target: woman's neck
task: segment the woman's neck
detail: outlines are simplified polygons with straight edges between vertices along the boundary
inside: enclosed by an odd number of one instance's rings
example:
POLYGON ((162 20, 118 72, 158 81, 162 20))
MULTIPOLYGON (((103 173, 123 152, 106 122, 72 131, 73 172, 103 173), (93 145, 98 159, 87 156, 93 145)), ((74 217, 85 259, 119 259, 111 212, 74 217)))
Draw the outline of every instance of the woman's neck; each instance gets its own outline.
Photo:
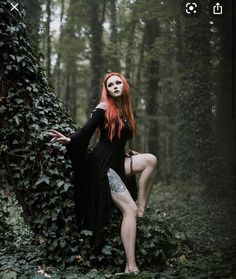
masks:
POLYGON ((116 103, 118 108, 120 109, 118 110, 122 110, 122 99, 121 98, 117 98, 116 100, 115 98, 115 103, 116 103))

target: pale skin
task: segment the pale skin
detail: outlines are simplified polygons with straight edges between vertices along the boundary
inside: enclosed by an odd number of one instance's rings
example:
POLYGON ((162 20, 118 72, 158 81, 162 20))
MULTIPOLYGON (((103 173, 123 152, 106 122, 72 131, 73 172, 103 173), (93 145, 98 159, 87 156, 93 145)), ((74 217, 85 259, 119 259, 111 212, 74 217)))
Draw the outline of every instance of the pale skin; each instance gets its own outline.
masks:
MULTIPOLYGON (((148 202, 153 185, 153 180, 154 180, 157 167, 157 159, 154 155, 147 153, 143 154, 133 151, 132 160, 133 158, 132 170, 132 174, 140 174, 138 185, 138 198, 135 203, 127 189, 123 192, 119 192, 111 191, 111 196, 113 201, 122 212, 121 237, 124 246, 126 257, 126 262, 125 273, 134 272, 138 272, 135 256, 136 228, 136 219, 143 216, 148 202)), ((119 76, 113 75, 106 82, 108 94, 113 97, 118 104, 120 104, 120 96, 122 96, 123 86, 123 82, 119 76)), ((47 133, 52 137, 51 142, 57 141, 63 144, 69 144, 70 139, 57 131, 52 129, 47 133)), ((128 177, 131 173, 130 164, 131 156, 127 155, 124 162, 125 172, 128 177)))

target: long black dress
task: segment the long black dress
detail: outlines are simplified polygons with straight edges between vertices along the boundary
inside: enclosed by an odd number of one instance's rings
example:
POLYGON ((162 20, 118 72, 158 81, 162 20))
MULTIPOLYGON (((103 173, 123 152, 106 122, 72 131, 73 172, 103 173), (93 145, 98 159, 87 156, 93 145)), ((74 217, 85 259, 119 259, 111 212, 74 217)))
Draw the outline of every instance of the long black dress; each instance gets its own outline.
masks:
POLYGON ((128 139, 132 138, 132 131, 128 122, 124 117, 123 120, 124 126, 121 131, 121 137, 118 138, 117 131, 111 142, 108 137, 108 130, 105 126, 105 110, 97 107, 92 113, 90 118, 83 128, 82 128, 71 136, 70 135, 71 141, 67 146, 67 151, 72 162, 72 166, 74 173, 75 199, 76 216, 79 230, 86 229, 93 231, 94 246, 99 246, 103 244, 103 231, 104 225, 108 223, 110 213, 112 204, 110 188, 107 173, 108 169, 111 168, 116 172, 129 190, 129 183, 133 183, 134 181, 127 178, 125 174, 124 164, 125 154, 125 145, 128 139), (90 140, 94 132, 98 126, 100 129, 100 140, 91 153, 87 154, 87 148, 90 140))

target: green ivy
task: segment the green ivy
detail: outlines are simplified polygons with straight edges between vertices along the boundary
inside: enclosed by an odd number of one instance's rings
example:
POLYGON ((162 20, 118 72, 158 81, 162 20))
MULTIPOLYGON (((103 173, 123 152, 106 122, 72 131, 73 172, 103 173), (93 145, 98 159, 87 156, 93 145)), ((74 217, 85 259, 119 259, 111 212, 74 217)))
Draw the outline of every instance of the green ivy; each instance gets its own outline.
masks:
POLYGON ((0 206, 1 210, 0 211, 0 247, 8 247, 8 244, 14 241, 14 234, 10 224, 7 221, 9 217, 10 212, 9 209, 9 203, 10 203, 6 193, 3 192, 3 190, 1 190, 0 201, 0 206))

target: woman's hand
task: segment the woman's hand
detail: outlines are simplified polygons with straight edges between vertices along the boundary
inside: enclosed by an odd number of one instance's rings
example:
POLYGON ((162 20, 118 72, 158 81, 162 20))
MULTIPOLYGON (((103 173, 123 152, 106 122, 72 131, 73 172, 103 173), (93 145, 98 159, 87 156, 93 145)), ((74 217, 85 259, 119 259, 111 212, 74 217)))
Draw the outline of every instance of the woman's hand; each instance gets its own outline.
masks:
POLYGON ((50 129, 47 134, 53 137, 50 142, 58 141, 59 142, 62 144, 68 144, 71 140, 70 138, 65 136, 59 132, 55 130, 51 129, 50 129))
POLYGON ((136 155, 140 154, 140 153, 130 149, 125 153, 126 158, 127 157, 131 157, 132 155, 136 155))

